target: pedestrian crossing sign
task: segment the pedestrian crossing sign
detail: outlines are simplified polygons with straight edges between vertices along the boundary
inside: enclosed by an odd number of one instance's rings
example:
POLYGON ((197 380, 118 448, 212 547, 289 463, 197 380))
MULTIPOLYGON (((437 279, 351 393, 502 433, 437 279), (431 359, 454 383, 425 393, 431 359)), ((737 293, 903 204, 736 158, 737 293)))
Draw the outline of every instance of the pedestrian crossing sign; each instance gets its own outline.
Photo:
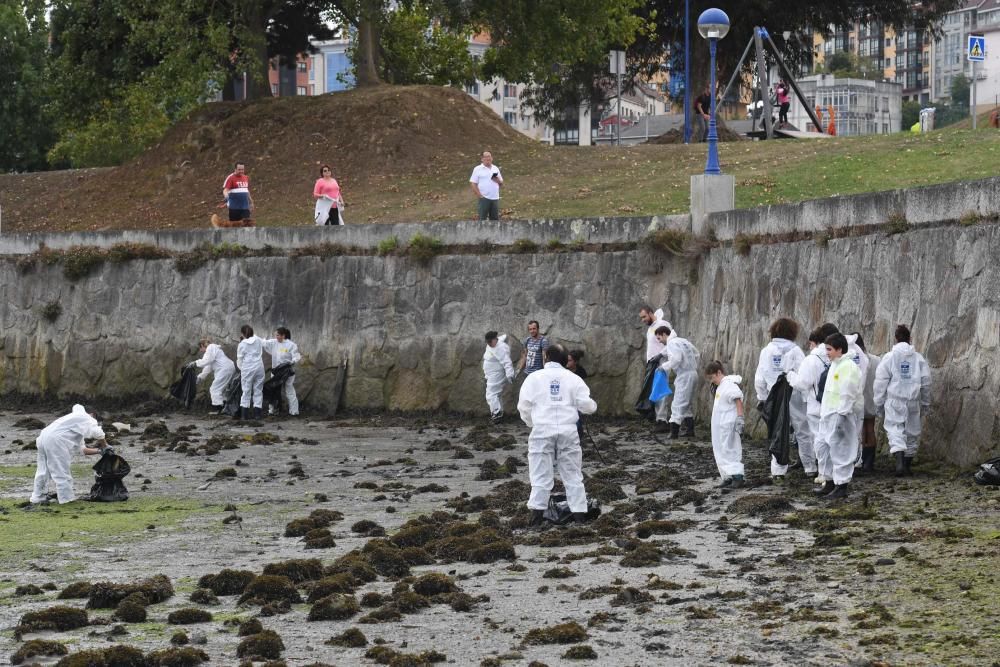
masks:
POLYGON ((984 62, 986 58, 985 55, 985 37, 981 35, 970 35, 968 37, 968 47, 967 60, 974 62, 984 62))

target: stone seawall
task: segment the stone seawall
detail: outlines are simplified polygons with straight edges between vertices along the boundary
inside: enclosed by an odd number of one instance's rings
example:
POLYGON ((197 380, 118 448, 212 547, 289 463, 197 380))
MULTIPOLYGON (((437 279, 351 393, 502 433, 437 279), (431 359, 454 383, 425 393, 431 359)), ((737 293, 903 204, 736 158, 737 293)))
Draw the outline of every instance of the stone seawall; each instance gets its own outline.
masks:
MULTIPOLYGON (((23 274, 13 257, 0 258, 0 392, 121 395, 164 392, 182 363, 195 357, 198 336, 214 336, 233 357, 240 325, 249 322, 263 335, 282 325, 290 328, 305 357, 295 381, 303 403, 321 411, 331 404, 338 362, 348 358, 347 406, 408 410, 444 408, 485 413, 481 360, 485 330, 510 332, 515 360, 527 319, 538 319, 551 338, 584 348, 594 394, 604 414, 630 414, 642 372, 644 339, 637 312, 639 304, 663 305, 669 320, 701 349, 703 362, 717 357, 742 376, 748 404, 753 405, 753 371, 771 319, 786 314, 809 326, 830 320, 846 331, 861 331, 874 354, 886 352, 896 323, 911 324, 915 343, 932 364, 934 404, 923 441, 927 453, 964 466, 982 460, 996 448, 1000 369, 994 361, 1000 345, 1000 269, 990 259, 1000 254, 1000 225, 982 222, 921 227, 892 235, 877 230, 862 236, 739 246, 719 244, 683 257, 645 249, 524 254, 441 255, 425 266, 407 256, 259 257, 214 260, 192 273, 180 274, 170 259, 105 263, 90 276, 71 283, 58 265, 39 265, 23 274), (62 311, 52 322, 41 316, 42 307, 57 302, 62 311)), ((708 417, 709 388, 702 382, 697 389, 699 416, 708 417)))

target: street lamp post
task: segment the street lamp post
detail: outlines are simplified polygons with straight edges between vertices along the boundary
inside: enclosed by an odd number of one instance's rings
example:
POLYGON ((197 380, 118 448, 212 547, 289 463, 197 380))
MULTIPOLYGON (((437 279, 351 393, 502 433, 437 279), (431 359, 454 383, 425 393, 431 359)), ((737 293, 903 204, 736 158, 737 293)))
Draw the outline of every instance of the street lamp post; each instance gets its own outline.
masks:
POLYGON ((698 30, 702 37, 709 40, 710 48, 710 93, 711 97, 708 139, 708 155, 705 170, 706 175, 722 175, 718 153, 718 141, 716 117, 716 49, 717 41, 725 37, 730 27, 730 21, 725 12, 716 8, 710 8, 702 13, 698 19, 698 30))
POLYGON ((690 144, 692 131, 691 126, 690 74, 690 60, 691 56, 690 41, 690 0, 685 0, 685 16, 684 20, 685 40, 685 54, 684 95, 683 99, 684 109, 684 144, 690 144))

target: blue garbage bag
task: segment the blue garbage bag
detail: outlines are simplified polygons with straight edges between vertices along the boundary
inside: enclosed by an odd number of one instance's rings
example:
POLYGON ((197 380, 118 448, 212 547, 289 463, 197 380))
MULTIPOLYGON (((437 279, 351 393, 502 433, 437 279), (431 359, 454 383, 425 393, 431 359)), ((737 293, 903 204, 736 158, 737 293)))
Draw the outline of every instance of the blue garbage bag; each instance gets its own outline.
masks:
POLYGON ((652 386, 650 393, 649 400, 653 402, 657 402, 673 393, 669 385, 669 379, 666 373, 661 369, 657 369, 654 375, 652 386))

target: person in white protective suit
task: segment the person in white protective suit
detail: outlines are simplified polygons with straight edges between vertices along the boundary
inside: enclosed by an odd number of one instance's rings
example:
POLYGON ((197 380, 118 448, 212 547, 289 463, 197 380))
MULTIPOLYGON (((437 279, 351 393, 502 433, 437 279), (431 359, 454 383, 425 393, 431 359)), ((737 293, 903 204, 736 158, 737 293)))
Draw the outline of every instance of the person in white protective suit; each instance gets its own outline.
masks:
POLYGON ((816 450, 821 474, 826 481, 813 492, 831 500, 847 497, 857 457, 859 416, 863 414, 864 400, 863 393, 864 377, 859 367, 850 356, 849 344, 843 334, 837 333, 828 337, 824 343, 831 363, 828 371, 821 404, 821 423, 822 437, 816 450))
POLYGON ((235 366, 218 344, 212 343, 208 337, 200 339, 199 350, 203 357, 191 363, 202 369, 196 379, 199 383, 210 374, 214 375, 209 392, 212 406, 221 410, 225 401, 224 391, 232 376, 235 371, 235 366))
POLYGON ((661 358, 660 369, 668 375, 672 370, 675 374, 675 378, 669 418, 670 439, 681 437, 694 437, 694 421, 691 403, 697 378, 700 359, 700 353, 695 346, 686 339, 680 337, 665 324, 655 331, 657 340, 665 345, 661 358), (684 432, 679 431, 683 422, 684 432))
MULTIPOLYGON (((848 352, 847 356, 851 358, 858 367, 861 372, 862 382, 862 390, 868 373, 869 363, 867 355, 862 347, 857 344, 859 334, 844 334, 848 344, 848 352)), ((856 422, 858 437, 856 456, 856 467, 860 466, 862 451, 862 440, 864 416, 864 407, 856 414, 856 422)))
POLYGON ((72 453, 77 450, 86 455, 100 454, 107 446, 104 433, 96 419, 88 413, 82 405, 77 404, 72 407, 71 413, 57 419, 42 430, 36 440, 37 454, 37 466, 29 508, 42 504, 48 504, 47 491, 49 480, 53 482, 59 504, 69 503, 75 500, 71 470, 72 453), (96 447, 88 447, 85 443, 86 439, 97 439, 96 447))
POLYGON ((515 376, 515 372, 510 355, 510 350, 506 342, 506 334, 500 335, 495 331, 490 331, 485 334, 486 346, 483 357, 483 370, 486 382, 485 397, 490 410, 492 423, 498 423, 504 415, 501 397, 505 387, 512 384, 515 376))
POLYGON ((912 475, 911 466, 917 451, 923 413, 929 408, 931 380, 929 366, 924 357, 915 351, 911 344, 910 330, 904 325, 899 325, 895 331, 895 344, 889 353, 883 356, 876 371, 874 386, 874 400, 876 407, 883 415, 883 425, 887 434, 891 453, 896 460, 896 476, 912 475))
POLYGON ((864 380, 864 407, 862 424, 860 436, 861 442, 861 460, 855 467, 859 469, 856 474, 865 475, 874 473, 876 449, 875 423, 877 412, 874 400, 874 381, 877 368, 881 358, 868 352, 862 336, 857 332, 851 333, 857 337, 856 343, 868 359, 867 369, 864 380))
POLYGON ((575 374, 564 367, 568 355, 562 345, 552 345, 546 351, 544 368, 527 377, 521 387, 517 407, 523 422, 532 429, 528 441, 528 460, 531 491, 527 506, 532 512, 531 525, 540 525, 554 482, 554 467, 557 467, 566 492, 567 501, 575 520, 583 522, 586 518, 588 507, 582 472, 582 452, 577 427, 579 414, 593 414, 597 407, 585 382, 575 374))
MULTIPOLYGON (((271 369, 286 364, 295 365, 302 359, 296 343, 291 340, 290 331, 287 327, 280 327, 275 330, 275 338, 262 340, 263 349, 271 356, 271 369)), ((294 385, 295 376, 291 375, 284 382, 283 386, 288 406, 288 415, 293 416, 299 415, 299 406, 294 385)), ((274 414, 275 406, 269 404, 269 414, 274 414)))
POLYGON ((785 378, 793 388, 803 393, 805 397, 807 422, 811 438, 811 450, 805 452, 800 448, 800 458, 806 479, 816 475, 814 482, 823 485, 826 481, 819 469, 817 451, 823 436, 821 425, 821 400, 825 378, 824 373, 828 373, 830 363, 826 352, 825 341, 828 336, 837 331, 833 325, 823 325, 810 332, 808 340, 809 353, 799 365, 798 369, 787 373, 785 378))
POLYGON ((242 394, 240 403, 241 407, 241 418, 245 420, 250 417, 251 400, 254 411, 253 417, 259 420, 262 416, 264 371, 262 356, 263 350, 263 340, 254 335, 251 325, 244 325, 241 329, 241 340, 237 349, 236 366, 240 369, 241 377, 242 394))
MULTIPOLYGON (((795 320, 788 318, 779 318, 772 323, 769 329, 770 341, 761 351, 755 375, 754 386, 760 410, 778 379, 784 373, 788 379, 789 373, 798 369, 805 358, 805 354, 795 342, 799 332, 799 325, 795 320)), ((806 392, 793 388, 788 408, 790 420, 799 452, 800 461, 815 461, 812 445, 812 434, 807 415, 806 392)), ((783 484, 789 465, 779 465, 772 454, 771 461, 771 473, 773 482, 778 485, 783 484)), ((807 470, 807 474, 815 474, 815 470, 807 470)))
POLYGON ((722 480, 720 488, 740 488, 744 486, 744 466, 742 460, 741 437, 745 423, 744 418, 743 392, 739 385, 742 381, 741 375, 725 375, 724 365, 719 361, 712 361, 705 368, 706 377, 715 387, 711 427, 711 432, 713 452, 722 480))
MULTIPOLYGON (((665 326, 672 330, 670 323, 663 319, 663 309, 658 309, 654 311, 648 306, 641 306, 640 311, 640 319, 647 326, 646 335, 646 351, 645 356, 647 367, 653 363, 659 364, 658 357, 665 351, 665 343, 659 341, 656 335, 656 331, 660 326, 665 326)), ((669 396, 655 402, 655 432, 669 432, 669 396)))

